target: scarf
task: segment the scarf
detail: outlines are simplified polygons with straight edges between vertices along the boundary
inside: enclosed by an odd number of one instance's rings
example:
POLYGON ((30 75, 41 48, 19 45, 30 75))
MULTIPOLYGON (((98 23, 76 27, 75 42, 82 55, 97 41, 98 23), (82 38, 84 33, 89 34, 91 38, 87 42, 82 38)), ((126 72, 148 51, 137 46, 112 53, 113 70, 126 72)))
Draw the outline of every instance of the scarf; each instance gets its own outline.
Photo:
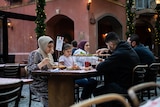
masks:
POLYGON ((54 62, 53 57, 51 53, 46 53, 45 50, 46 49, 49 42, 53 41, 54 42, 52 38, 48 36, 41 36, 38 40, 38 44, 39 48, 37 50, 42 56, 44 58, 49 58, 50 60, 50 65, 47 65, 50 69, 51 65, 54 65, 54 62))

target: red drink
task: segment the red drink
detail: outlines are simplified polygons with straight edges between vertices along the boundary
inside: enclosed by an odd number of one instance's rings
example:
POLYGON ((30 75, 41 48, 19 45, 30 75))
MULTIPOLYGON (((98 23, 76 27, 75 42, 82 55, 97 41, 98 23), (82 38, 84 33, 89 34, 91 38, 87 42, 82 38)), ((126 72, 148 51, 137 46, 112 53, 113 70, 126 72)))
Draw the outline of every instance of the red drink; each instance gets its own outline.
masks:
POLYGON ((85 67, 87 67, 91 66, 91 63, 86 61, 85 63, 85 67))

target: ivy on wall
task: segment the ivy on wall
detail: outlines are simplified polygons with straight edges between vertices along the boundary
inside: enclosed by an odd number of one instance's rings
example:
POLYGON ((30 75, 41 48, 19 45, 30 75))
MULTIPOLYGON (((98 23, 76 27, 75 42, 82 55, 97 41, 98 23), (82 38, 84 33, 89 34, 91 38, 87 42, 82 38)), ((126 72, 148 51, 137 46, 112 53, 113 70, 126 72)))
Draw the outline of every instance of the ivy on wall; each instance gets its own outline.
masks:
POLYGON ((45 21, 46 17, 46 16, 44 8, 46 4, 45 0, 36 0, 36 14, 37 18, 36 18, 35 22, 37 26, 36 26, 35 30, 37 37, 37 39, 41 36, 45 35, 46 27, 45 21))
POLYGON ((157 16, 156 27, 155 25, 156 29, 155 42, 155 44, 159 44, 160 46, 160 3, 159 5, 158 3, 156 8, 158 17, 157 16))
POLYGON ((126 0, 126 9, 127 23, 126 21, 127 29, 126 36, 128 37, 132 35, 130 34, 133 34, 135 30, 135 27, 133 22, 135 17, 135 12, 131 11, 134 10, 132 8, 135 2, 133 1, 135 0, 126 0))

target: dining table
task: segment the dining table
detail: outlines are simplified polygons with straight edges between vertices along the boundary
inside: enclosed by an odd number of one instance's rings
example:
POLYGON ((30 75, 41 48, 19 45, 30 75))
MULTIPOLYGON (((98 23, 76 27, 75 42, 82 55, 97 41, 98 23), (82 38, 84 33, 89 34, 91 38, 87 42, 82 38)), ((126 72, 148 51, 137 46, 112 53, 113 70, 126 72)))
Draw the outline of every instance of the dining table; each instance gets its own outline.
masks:
POLYGON ((49 107, 68 107, 73 104, 74 104, 74 94, 75 82, 74 84, 75 79, 87 77, 93 77, 98 75, 96 69, 86 70, 83 69, 79 70, 71 70, 63 69, 65 70, 55 69, 50 69, 46 71, 44 70, 36 70, 32 72, 32 75, 35 75, 48 76, 48 97, 49 107))
POLYGON ((148 101, 144 104, 139 106, 142 107, 160 107, 160 97, 158 97, 152 100, 151 99, 147 100, 148 101))
POLYGON ((11 84, 16 83, 22 81, 24 85, 25 84, 31 84, 33 81, 33 79, 27 79, 23 78, 25 79, 21 78, 23 79, 15 78, 0 78, 0 89, 2 89, 10 85, 11 84))
POLYGON ((13 78, 0 78, 0 89, 6 88, 7 87, 12 84, 22 81, 21 79, 13 78))
MULTIPOLYGON (((22 84, 31 84, 33 81, 33 79, 26 79, 12 78, 0 78, 0 90, 2 90, 10 87, 11 84, 17 83, 21 81, 24 83, 22 84)), ((3 104, 3 107, 8 107, 8 104, 3 104)))

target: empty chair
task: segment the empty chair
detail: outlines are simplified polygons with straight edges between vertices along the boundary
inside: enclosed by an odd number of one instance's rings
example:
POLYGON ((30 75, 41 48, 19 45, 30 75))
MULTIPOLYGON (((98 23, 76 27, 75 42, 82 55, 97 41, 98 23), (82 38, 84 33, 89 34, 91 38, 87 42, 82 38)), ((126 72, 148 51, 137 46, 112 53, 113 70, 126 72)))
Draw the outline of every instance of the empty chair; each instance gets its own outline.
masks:
POLYGON ((148 65, 146 64, 142 65, 141 63, 140 65, 138 65, 133 68, 132 81, 132 85, 133 85, 141 83, 145 82, 144 81, 146 72, 148 68, 148 65))
MULTIPOLYGON (((153 63, 149 65, 149 68, 146 73, 145 78, 145 82, 149 82, 153 81, 156 82, 157 80, 157 75, 160 69, 160 63, 153 63)), ((153 90, 155 91, 155 95, 157 95, 157 91, 155 87, 151 88, 147 91, 149 91, 148 94, 149 92, 148 97, 149 99, 150 97, 150 91, 153 90)))
POLYGON ((16 82, 3 87, 3 88, 0 89, 0 107, 5 107, 5 105, 9 105, 7 104, 13 101, 15 101, 15 107, 19 107, 18 106, 20 100, 22 87, 23 86, 23 82, 21 81, 17 82, 16 82))
POLYGON ((20 78, 20 67, 19 63, 9 63, 5 64, 3 71, 3 77, 8 78, 20 78))
POLYGON ((160 87, 160 84, 158 84, 154 82, 147 82, 145 83, 138 84, 134 86, 133 86, 128 90, 128 94, 130 98, 133 105, 133 107, 139 107, 140 105, 140 103, 144 102, 142 101, 138 98, 137 92, 139 95, 139 92, 144 91, 148 91, 149 88, 154 87, 160 87))
MULTIPOLYGON (((144 82, 145 74, 148 68, 148 65, 146 64, 138 64, 140 65, 136 65, 133 69, 133 70, 132 74, 133 72, 132 77, 132 86, 136 85, 137 84, 143 83, 144 82)), ((139 95, 141 99, 142 101, 143 99, 143 94, 139 94, 139 95)), ((127 93, 127 97, 128 99, 128 95, 127 93)))
POLYGON ((158 72, 160 69, 160 63, 153 63, 149 65, 149 69, 146 74, 145 82, 156 81, 156 79, 158 72))
POLYGON ((95 98, 88 99, 83 101, 76 104, 71 105, 70 107, 89 107, 95 104, 99 104, 112 101, 117 101, 121 103, 123 105, 125 106, 123 107, 130 107, 130 103, 129 105, 128 101, 126 101, 126 99, 122 96, 120 94, 112 93, 110 94, 106 94, 94 97, 95 98))

